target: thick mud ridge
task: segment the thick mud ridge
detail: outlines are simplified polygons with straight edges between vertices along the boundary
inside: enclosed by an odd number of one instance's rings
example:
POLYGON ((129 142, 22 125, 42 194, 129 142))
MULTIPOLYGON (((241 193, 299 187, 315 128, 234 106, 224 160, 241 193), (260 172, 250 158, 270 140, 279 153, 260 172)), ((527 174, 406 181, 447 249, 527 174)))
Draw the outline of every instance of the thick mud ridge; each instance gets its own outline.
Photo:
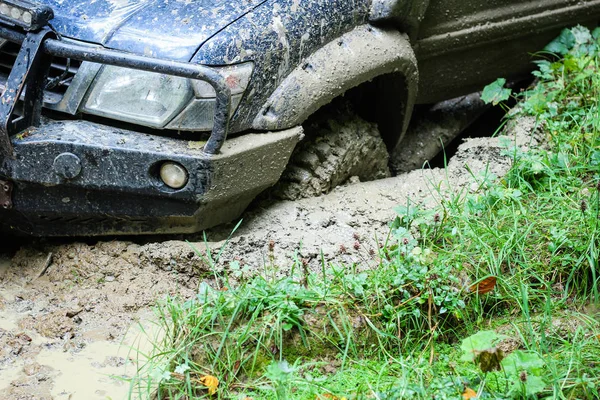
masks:
MULTIPOLYGON (((327 195, 293 201, 261 202, 245 215, 238 229, 232 234, 235 223, 209 231, 205 242, 200 234, 181 240, 149 240, 143 244, 124 241, 100 241, 93 244, 78 242, 58 244, 40 241, 22 246, 14 255, 0 257, 0 390, 3 399, 118 399, 127 397, 129 386, 123 378, 133 375, 136 352, 130 348, 149 349, 151 345, 139 329, 140 324, 151 331, 152 304, 166 294, 190 298, 201 281, 213 279, 212 269, 198 254, 221 254, 214 267, 218 270, 229 269, 233 260, 246 275, 268 270, 280 275, 288 274, 294 262, 307 262, 311 269, 320 270, 321 261, 344 264, 376 262, 373 251, 388 235, 388 225, 395 215, 393 208, 407 202, 433 205, 438 197, 452 191, 475 191, 484 175, 502 176, 510 167, 510 160, 502 155, 502 138, 479 138, 466 141, 450 161, 447 169, 424 169, 377 181, 349 184, 335 189, 327 195)), ((534 121, 522 119, 512 125, 509 138, 524 146, 538 145, 533 132, 534 121)))

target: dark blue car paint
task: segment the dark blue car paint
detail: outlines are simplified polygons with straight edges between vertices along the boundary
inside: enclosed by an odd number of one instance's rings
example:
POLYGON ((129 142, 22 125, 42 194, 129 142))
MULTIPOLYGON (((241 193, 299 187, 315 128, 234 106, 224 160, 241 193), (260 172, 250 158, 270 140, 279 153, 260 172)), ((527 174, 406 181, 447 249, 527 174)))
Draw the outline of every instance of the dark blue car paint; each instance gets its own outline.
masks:
POLYGON ((253 120, 262 106, 287 75, 301 63, 303 59, 325 44, 336 39, 352 29, 367 22, 371 0, 333 0, 325 1, 271 0, 235 22, 202 46, 192 61, 203 64, 227 64, 248 61, 255 61, 255 69, 251 83, 236 115, 231 123, 232 132, 249 129, 253 120))
POLYGON ((189 1, 149 0, 128 1, 104 0, 85 2, 75 0, 43 0, 43 2, 53 8, 55 17, 52 23, 55 29, 66 37, 103 45, 107 47, 144 55, 187 62, 205 41, 231 23, 264 2, 266 0, 211 0, 189 1))

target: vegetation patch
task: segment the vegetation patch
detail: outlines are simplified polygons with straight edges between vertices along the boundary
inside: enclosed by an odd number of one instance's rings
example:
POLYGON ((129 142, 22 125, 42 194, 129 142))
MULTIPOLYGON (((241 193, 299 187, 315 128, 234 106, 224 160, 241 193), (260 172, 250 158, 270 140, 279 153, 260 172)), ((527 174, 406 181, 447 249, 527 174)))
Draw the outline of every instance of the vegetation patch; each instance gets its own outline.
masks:
MULTIPOLYGON (((323 262, 320 274, 310 273, 303 259, 290 260, 294 267, 289 277, 277 278, 275 265, 269 265, 264 275, 248 279, 234 260, 227 275, 214 275, 199 287, 195 299, 165 298, 157 307, 157 322, 162 332, 151 354, 140 355, 138 375, 132 383, 132 397, 164 399, 219 398, 226 399, 517 399, 535 398, 600 399, 600 270, 599 263, 600 171, 600 31, 578 27, 565 31, 539 55, 536 86, 515 95, 499 80, 485 89, 484 98, 499 105, 511 95, 522 99, 519 109, 509 115, 534 115, 547 145, 525 150, 508 140, 504 149, 514 162, 509 172, 501 181, 489 175, 478 177, 478 190, 455 193, 432 210, 421 209, 409 203, 397 208, 398 217, 390 223, 390 235, 381 241, 376 265, 329 265, 323 262)), ((197 252, 209 265, 220 256, 197 252)))

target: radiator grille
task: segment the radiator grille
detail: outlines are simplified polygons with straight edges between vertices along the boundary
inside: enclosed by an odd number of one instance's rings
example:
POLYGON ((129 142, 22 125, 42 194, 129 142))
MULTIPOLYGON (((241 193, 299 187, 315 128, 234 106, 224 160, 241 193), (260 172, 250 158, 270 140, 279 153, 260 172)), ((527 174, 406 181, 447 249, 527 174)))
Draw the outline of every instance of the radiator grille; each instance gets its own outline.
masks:
MULTIPOLYGON (((70 85, 81 64, 81 61, 68 59, 64 58, 54 57, 49 72, 48 81, 46 89, 47 94, 54 94, 49 98, 60 100, 70 85)), ((18 44, 11 42, 6 42, 0 48, 0 78, 7 78, 13 66, 20 48, 18 44)))

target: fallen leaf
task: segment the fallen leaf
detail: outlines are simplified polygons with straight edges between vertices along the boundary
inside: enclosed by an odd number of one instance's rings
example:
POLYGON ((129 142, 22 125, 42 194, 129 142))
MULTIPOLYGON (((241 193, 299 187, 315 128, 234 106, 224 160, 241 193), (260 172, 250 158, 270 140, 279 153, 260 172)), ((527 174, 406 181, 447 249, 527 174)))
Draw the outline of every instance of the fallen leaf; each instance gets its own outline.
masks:
POLYGON ((483 294, 487 293, 491 291, 495 288, 497 280, 497 278, 493 276, 484 279, 474 284, 469 287, 469 292, 475 292, 479 294, 483 294))
POLYGON ((477 398, 477 394, 473 389, 466 387, 464 392, 462 395, 462 396, 464 400, 475 399, 477 398))
POLYGON ((215 394, 218 388, 219 382, 219 380, 215 377, 210 375, 207 375, 203 376, 198 379, 203 385, 207 387, 209 395, 210 394, 211 395, 215 394))

